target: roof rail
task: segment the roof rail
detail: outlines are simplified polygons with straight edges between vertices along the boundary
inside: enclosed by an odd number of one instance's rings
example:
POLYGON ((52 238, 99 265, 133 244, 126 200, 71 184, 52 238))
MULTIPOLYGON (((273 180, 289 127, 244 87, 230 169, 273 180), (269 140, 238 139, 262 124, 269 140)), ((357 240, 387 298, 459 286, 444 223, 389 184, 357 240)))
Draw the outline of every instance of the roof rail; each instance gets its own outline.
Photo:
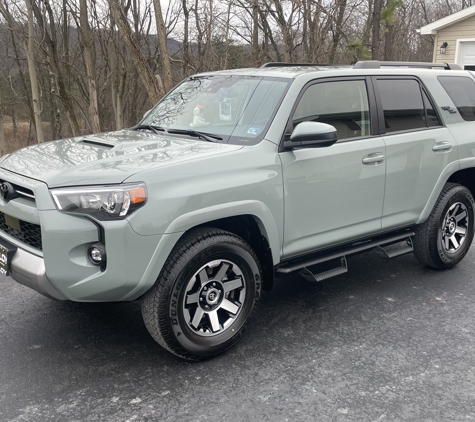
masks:
POLYGON ((355 69, 378 69, 382 67, 402 67, 425 68, 443 68, 446 70, 463 70, 458 64, 450 63, 440 63, 418 62, 409 62, 397 61, 393 62, 389 61, 382 61, 372 60, 370 61, 359 61, 352 67, 355 69))
POLYGON ((337 66, 335 65, 328 64, 312 63, 294 63, 274 62, 269 62, 262 65, 261 68, 274 67, 288 67, 305 66, 309 66, 313 67, 322 66, 322 67, 327 66, 337 66))

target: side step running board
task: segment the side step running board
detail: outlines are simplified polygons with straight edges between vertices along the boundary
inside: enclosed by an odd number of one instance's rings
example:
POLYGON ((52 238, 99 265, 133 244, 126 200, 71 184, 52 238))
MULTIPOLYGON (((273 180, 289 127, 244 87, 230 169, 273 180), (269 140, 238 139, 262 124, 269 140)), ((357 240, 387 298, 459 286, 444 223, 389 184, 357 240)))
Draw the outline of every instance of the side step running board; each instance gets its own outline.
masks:
POLYGON ((307 275, 311 274, 314 281, 317 278, 312 275, 316 273, 320 277, 326 276, 322 279, 330 277, 334 273, 340 274, 347 271, 346 258, 347 256, 370 251, 376 248, 380 249, 386 257, 391 258, 407 253, 413 250, 411 237, 415 234, 411 229, 398 234, 381 237, 362 242, 356 242, 349 246, 344 247, 328 252, 316 253, 294 258, 284 261, 276 271, 276 276, 282 277, 301 270, 307 275), (315 265, 325 263, 333 260, 341 260, 341 265, 338 264, 329 269, 327 268, 322 272, 316 272, 315 265), (390 245, 397 245, 389 249, 390 245), (402 247, 400 245, 405 242, 402 247), (309 270, 310 267, 313 271, 309 270))
POLYGON ((378 246, 376 252, 384 258, 390 259, 396 257, 409 253, 413 252, 413 246, 412 239, 408 237, 405 241, 394 244, 383 246, 378 246))
POLYGON ((307 280, 312 282, 315 281, 319 282, 332 277, 348 272, 348 268, 346 258, 342 257, 340 260, 340 266, 321 272, 320 265, 318 264, 312 267, 304 268, 299 273, 307 280))

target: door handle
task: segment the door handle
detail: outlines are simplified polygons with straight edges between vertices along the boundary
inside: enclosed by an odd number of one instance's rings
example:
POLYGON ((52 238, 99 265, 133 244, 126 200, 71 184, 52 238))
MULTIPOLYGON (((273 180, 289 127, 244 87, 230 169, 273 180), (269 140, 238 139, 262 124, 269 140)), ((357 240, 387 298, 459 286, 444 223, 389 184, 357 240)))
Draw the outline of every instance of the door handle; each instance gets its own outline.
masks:
POLYGON ((441 141, 443 142, 437 142, 437 143, 433 145, 432 150, 435 152, 445 151, 449 151, 452 149, 452 145, 450 142, 446 141, 441 141))
POLYGON ((374 165, 380 164, 384 161, 385 157, 382 153, 373 153, 363 157, 362 162, 364 164, 369 165, 373 164, 374 165))

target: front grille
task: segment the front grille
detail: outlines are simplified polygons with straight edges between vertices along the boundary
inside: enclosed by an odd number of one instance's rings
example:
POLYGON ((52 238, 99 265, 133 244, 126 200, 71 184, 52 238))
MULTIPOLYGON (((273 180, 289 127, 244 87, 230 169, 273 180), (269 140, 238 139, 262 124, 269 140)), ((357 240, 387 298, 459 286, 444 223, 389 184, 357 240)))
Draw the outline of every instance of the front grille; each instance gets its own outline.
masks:
MULTIPOLYGON (((25 198, 29 200, 35 201, 35 195, 33 191, 32 190, 16 184, 9 182, 13 187, 17 195, 21 197, 25 198)), ((0 184, 7 181, 0 179, 0 184)))
POLYGON ((20 230, 15 229, 7 224, 5 218, 5 214, 2 212, 0 212, 0 230, 6 233, 24 243, 32 247, 37 249, 42 250, 42 246, 41 229, 39 225, 19 220, 20 230))

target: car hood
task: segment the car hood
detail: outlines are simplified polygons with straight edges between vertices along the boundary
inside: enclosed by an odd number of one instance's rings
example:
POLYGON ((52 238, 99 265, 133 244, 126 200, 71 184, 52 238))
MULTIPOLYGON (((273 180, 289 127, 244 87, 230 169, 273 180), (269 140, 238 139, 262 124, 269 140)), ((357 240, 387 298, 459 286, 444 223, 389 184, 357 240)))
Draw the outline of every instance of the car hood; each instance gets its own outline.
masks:
POLYGON ((242 146, 214 143, 193 139, 185 139, 142 131, 122 130, 120 131, 79 137, 44 143, 24 148, 11 154, 1 162, 0 167, 6 170, 45 182, 51 187, 64 186, 79 184, 98 184, 119 183, 134 174, 148 169, 170 165, 187 160, 198 159, 217 154, 241 149, 242 146))

